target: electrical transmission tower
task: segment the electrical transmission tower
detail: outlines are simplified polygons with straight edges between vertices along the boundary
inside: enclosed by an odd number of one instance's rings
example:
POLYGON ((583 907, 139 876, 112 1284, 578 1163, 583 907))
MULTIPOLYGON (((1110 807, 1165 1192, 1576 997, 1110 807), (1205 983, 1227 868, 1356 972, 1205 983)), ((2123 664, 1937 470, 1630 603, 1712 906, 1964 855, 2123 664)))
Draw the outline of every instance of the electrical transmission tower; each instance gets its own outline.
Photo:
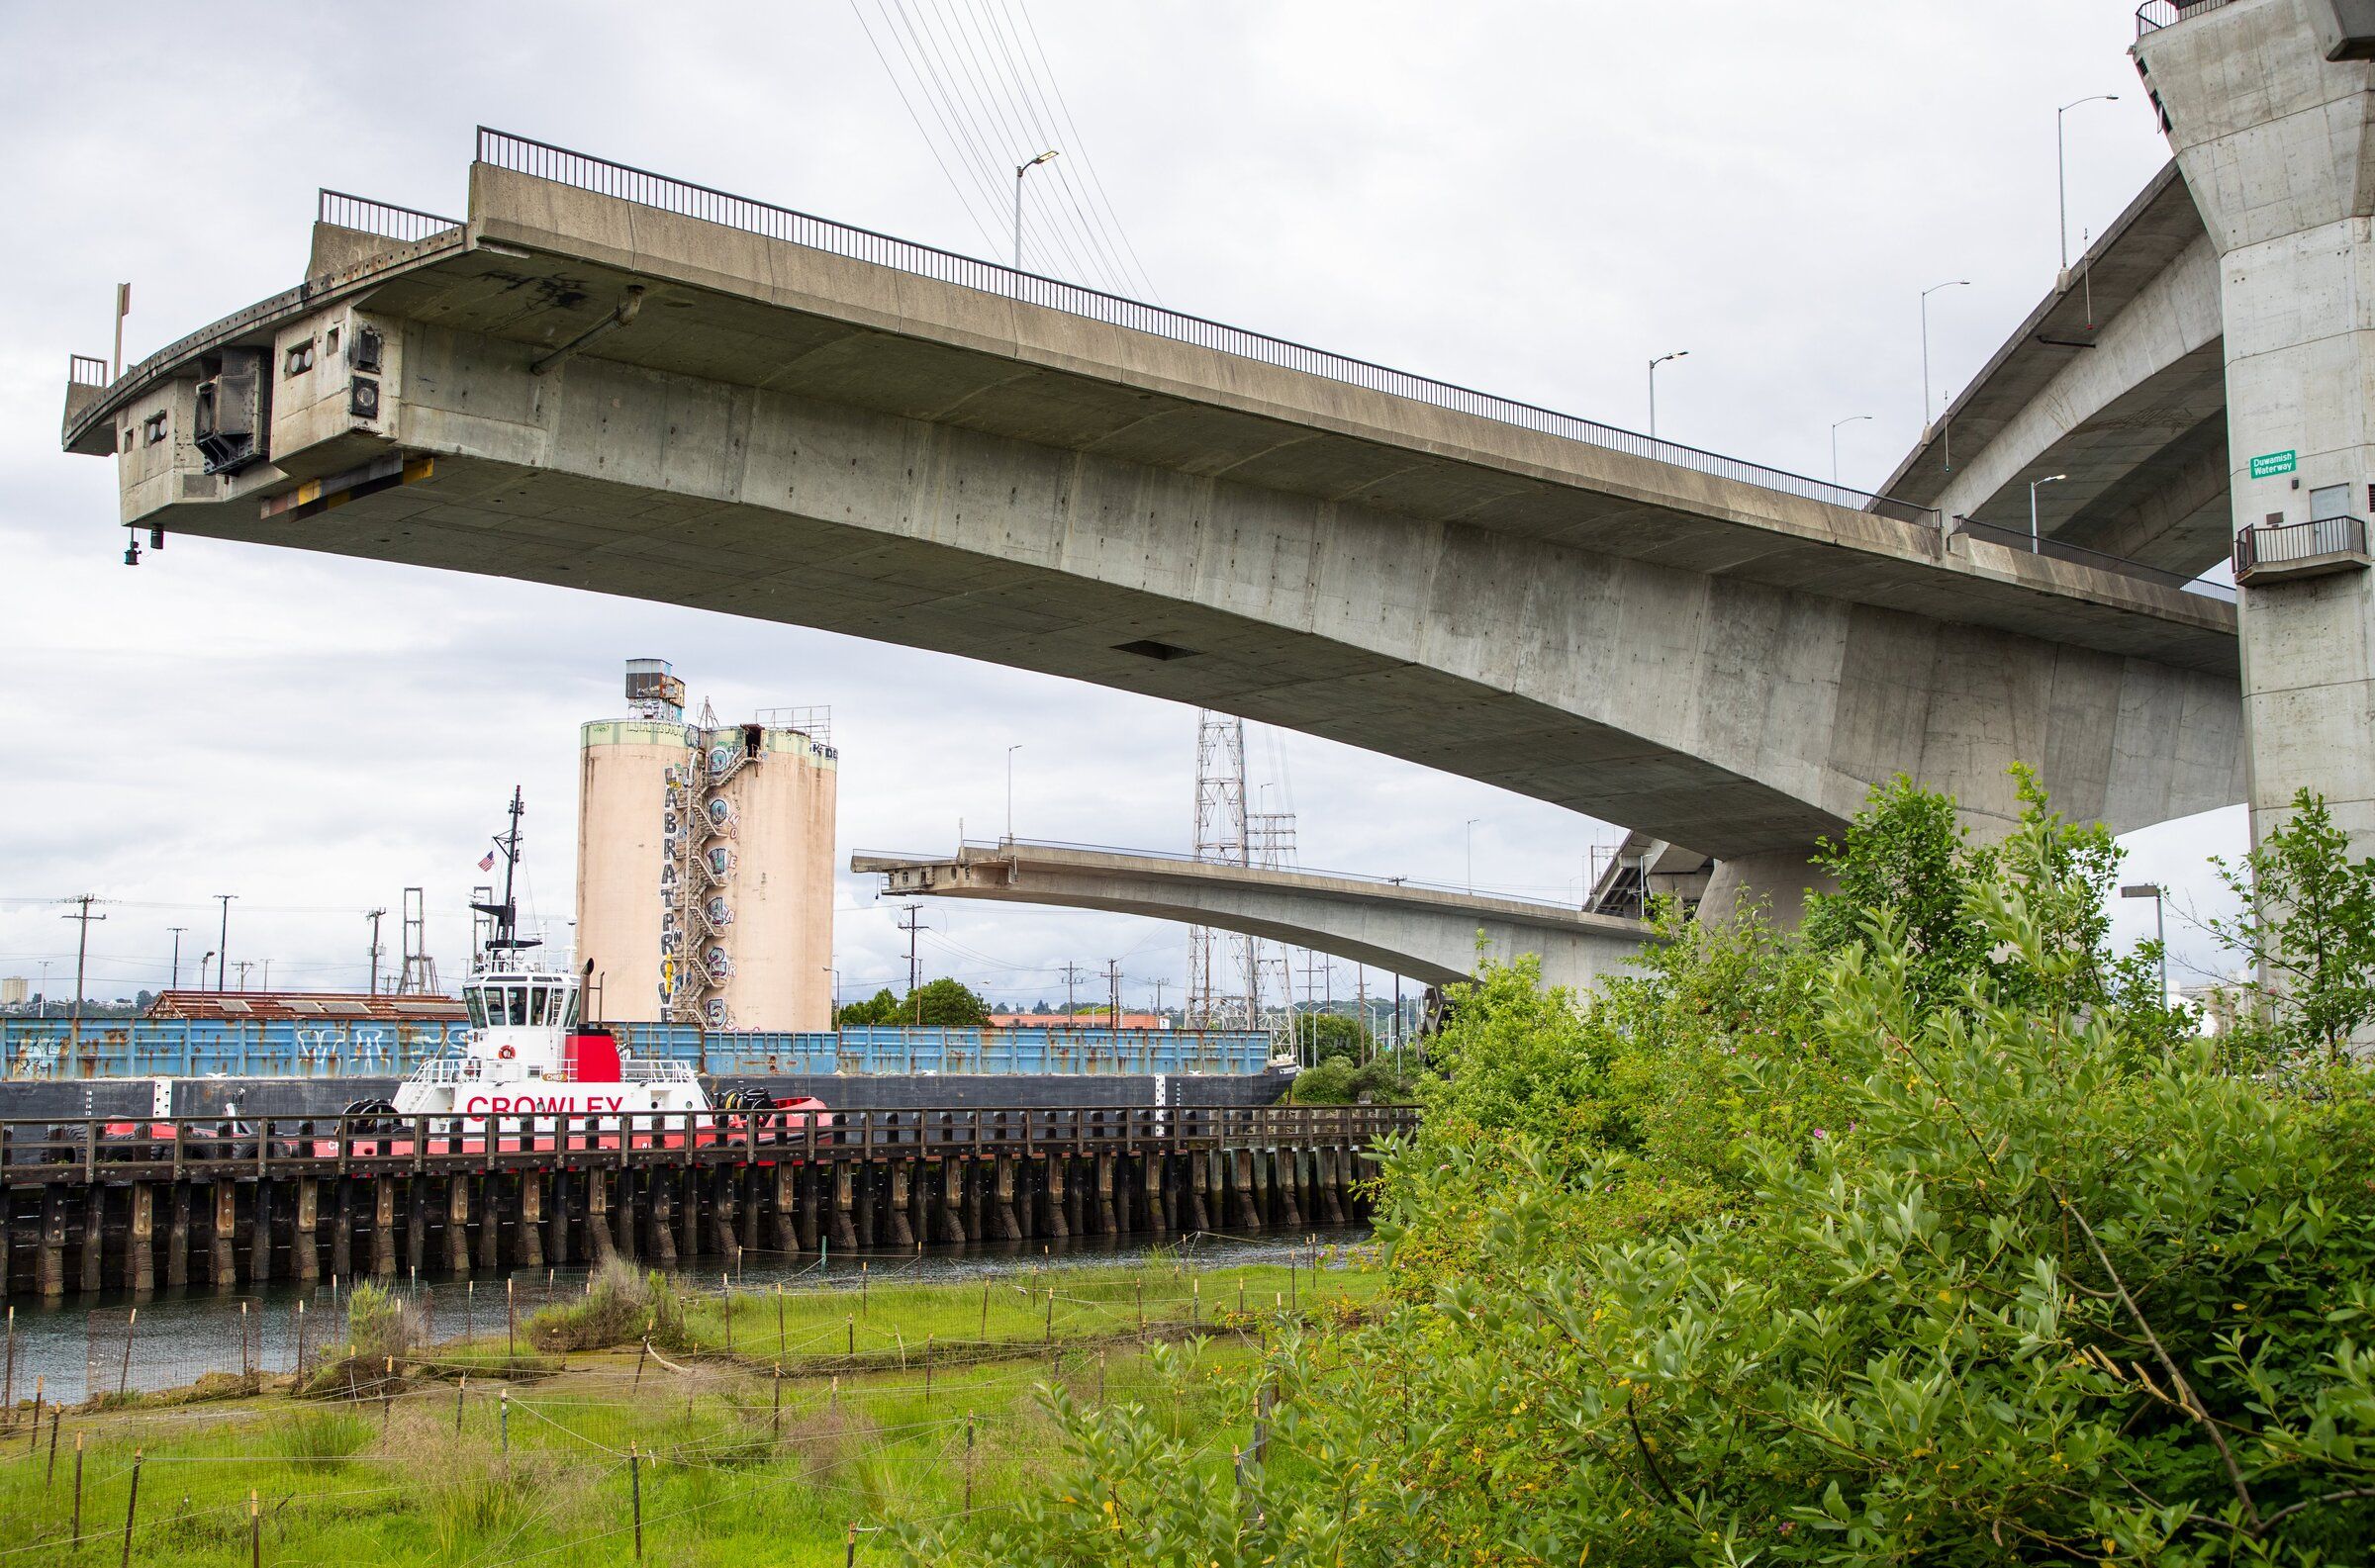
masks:
POLYGON ((438 982, 434 962, 427 952, 424 890, 419 887, 406 887, 403 892, 402 915, 403 961, 395 994, 417 996, 437 994, 438 982))
MULTIPOLYGON (((1253 1012, 1257 1026, 1292 1030, 1294 1014, 1290 955, 1284 944, 1250 938, 1254 978, 1248 994, 1256 999, 1253 1012)), ((1296 865, 1295 813, 1290 811, 1249 813, 1250 863, 1258 869, 1278 870, 1296 865)))
MULTIPOLYGON (((1193 856, 1201 862, 1240 866, 1252 865, 1246 806, 1246 775, 1243 719, 1199 709, 1193 856)), ((1248 1029, 1259 1017, 1259 977, 1252 939, 1199 926, 1191 929, 1187 1016, 1191 1027, 1248 1029)))

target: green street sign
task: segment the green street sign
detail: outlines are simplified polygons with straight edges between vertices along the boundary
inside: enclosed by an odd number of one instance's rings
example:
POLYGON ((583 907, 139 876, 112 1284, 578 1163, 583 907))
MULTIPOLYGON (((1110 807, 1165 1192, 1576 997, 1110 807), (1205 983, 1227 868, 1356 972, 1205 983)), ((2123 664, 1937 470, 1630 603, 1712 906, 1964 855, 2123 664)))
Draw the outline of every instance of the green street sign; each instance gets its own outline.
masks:
POLYGON ((2276 477, 2292 473, 2297 469, 2297 454, 2295 450, 2280 451, 2251 457, 2249 467, 2250 477, 2255 480, 2276 477))

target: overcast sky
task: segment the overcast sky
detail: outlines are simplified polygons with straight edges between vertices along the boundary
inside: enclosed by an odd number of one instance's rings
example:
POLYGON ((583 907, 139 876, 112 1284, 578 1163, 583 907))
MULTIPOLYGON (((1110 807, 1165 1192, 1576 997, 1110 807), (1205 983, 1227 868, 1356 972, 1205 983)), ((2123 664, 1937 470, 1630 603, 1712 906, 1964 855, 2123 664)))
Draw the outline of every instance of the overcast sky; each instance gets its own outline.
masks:
MULTIPOLYGON (((1191 835, 1194 712, 1162 701, 844 637, 566 591, 184 538, 127 571, 111 463, 60 455, 56 439, 67 354, 108 352, 113 284, 133 282, 127 360, 298 280, 318 185, 458 215, 479 123, 976 254, 1008 243, 997 210, 960 198, 846 0, 541 6, 417 0, 405 7, 124 4, 0 6, 0 189, 15 236, 0 270, 0 576, 8 632, 0 717, 0 969, 69 990, 75 929, 48 900, 95 892, 91 995, 161 985, 179 924, 186 983, 218 937, 217 893, 233 892, 231 950, 280 985, 360 986, 371 908, 427 888, 430 950, 450 981, 468 949, 462 904, 512 784, 527 788, 531 906, 562 937, 572 890, 576 724, 618 711, 621 659, 664 656, 729 719, 760 705, 831 704, 841 757, 840 847, 935 850, 1002 828, 1009 743, 1018 834, 1181 851, 1191 835)), ((1974 283, 1934 301, 1931 352, 1940 398, 1961 385, 2050 285, 2055 265, 2055 105, 2110 92, 2068 118, 2070 232, 2102 228, 2167 157, 2128 57, 2129 0, 2012 0, 1984 7, 1833 0, 1791 5, 1030 0, 1030 16, 1077 132, 1058 201, 1098 181, 1146 278, 1166 305, 1624 425, 1643 423, 1647 359, 1687 348, 1659 378, 1661 434, 1823 476, 1838 418, 1845 480, 1879 484, 1921 424, 1919 291, 1952 277, 1974 283)), ((1484 884, 1569 898, 1609 825, 1419 768, 1257 725, 1248 748, 1257 793, 1299 814, 1303 865, 1459 881, 1484 884)), ((1060 966, 1121 960, 1132 1003, 1186 968, 1181 928, 1085 913, 943 904, 927 909, 926 973, 955 973, 998 999, 1064 996, 1060 966)), ((2132 871, 2211 903, 2205 857, 2243 849, 2239 807, 2131 836, 2132 871)), ((835 940, 845 995, 905 977, 905 943, 871 887, 843 873, 835 940)), ((2124 937, 2149 931, 2148 904, 2119 910, 2124 937)))

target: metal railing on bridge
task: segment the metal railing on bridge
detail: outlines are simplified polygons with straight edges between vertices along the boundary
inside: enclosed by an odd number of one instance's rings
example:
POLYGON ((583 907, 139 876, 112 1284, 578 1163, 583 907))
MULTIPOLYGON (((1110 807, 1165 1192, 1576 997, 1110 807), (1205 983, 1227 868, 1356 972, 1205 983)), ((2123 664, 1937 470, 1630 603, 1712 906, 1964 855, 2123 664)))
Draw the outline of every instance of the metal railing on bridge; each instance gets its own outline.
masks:
POLYGON ((2234 602, 2235 594, 2232 586, 2175 572, 2022 530, 1956 516, 1950 520, 1949 533, 1973 537, 2010 548, 2133 578, 2227 602, 2234 602))
POLYGON ((2139 38, 2226 5, 2231 0, 2146 0, 2136 12, 2137 31, 2139 38))
POLYGON ((482 126, 477 134, 477 158, 491 166, 858 260, 1410 400, 1831 505, 1935 526, 1937 510, 1772 467, 1710 452, 1017 269, 843 224, 482 126))
POLYGON ((317 222, 410 243, 465 227, 462 221, 390 204, 344 192, 322 188, 318 190, 317 222))

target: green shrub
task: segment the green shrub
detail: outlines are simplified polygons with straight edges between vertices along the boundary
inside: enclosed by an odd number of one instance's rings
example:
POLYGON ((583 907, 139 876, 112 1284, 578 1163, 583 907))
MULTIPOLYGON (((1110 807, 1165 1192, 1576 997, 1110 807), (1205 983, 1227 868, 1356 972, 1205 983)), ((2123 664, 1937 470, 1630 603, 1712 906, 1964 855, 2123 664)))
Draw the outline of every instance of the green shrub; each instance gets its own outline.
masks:
POLYGON ((589 1279, 586 1294, 578 1300, 542 1308, 528 1320, 529 1340, 540 1350, 551 1352, 597 1349, 650 1338, 653 1344, 675 1348, 685 1343, 684 1303, 672 1282, 656 1271, 645 1275, 614 1255, 589 1279))

